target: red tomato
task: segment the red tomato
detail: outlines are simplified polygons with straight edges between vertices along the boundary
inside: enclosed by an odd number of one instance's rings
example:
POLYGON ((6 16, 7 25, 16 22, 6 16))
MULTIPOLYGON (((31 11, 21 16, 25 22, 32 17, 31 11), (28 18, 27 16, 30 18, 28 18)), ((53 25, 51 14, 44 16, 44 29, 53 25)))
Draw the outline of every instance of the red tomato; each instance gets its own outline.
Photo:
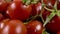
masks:
POLYGON ((15 1, 14 3, 13 1, 6 12, 10 17, 10 18, 14 19, 18 19, 22 21, 25 21, 23 20, 28 19, 31 13, 31 11, 32 9, 30 5, 27 6, 25 5, 21 2, 15 1))
POLYGON ((58 2, 57 7, 59 11, 60 9, 60 0, 58 0, 58 2))
POLYGON ((0 12, 0 21, 4 19, 4 17, 0 12))
POLYGON ((21 0, 12 0, 15 1, 23 1, 21 0))
POLYGON ((43 27, 42 23, 36 20, 35 21, 29 22, 27 25, 27 34, 42 34, 43 27))
POLYGON ((22 24, 24 23, 18 20, 12 20, 6 23, 9 23, 5 25, 7 26, 4 26, 4 27, 1 32, 1 34, 27 34, 27 30, 24 24, 22 24))
POLYGON ((1 1, 0 4, 0 12, 2 12, 6 11, 7 8, 9 4, 7 2, 3 1, 1 1))
POLYGON ((50 22, 46 25, 46 30, 51 33, 55 34, 56 33, 60 30, 60 17, 58 16, 54 16, 50 22))
POLYGON ((60 34, 60 31, 58 31, 57 34, 60 34))
POLYGON ((55 4, 56 0, 43 0, 45 4, 46 4, 48 8, 53 8, 54 4, 55 4))
POLYGON ((36 4, 33 4, 32 7, 32 15, 34 16, 38 14, 39 15, 42 8, 42 6, 40 2, 36 4))

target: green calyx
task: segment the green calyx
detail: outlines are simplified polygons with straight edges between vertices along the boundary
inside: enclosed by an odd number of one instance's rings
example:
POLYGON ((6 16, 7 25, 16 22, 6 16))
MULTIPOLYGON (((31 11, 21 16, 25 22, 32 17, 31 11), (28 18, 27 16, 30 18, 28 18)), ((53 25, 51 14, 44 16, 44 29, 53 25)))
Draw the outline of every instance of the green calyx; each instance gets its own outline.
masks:
POLYGON ((47 16, 46 21, 45 21, 43 26, 45 27, 45 25, 51 21, 51 20, 55 15, 60 16, 60 11, 57 10, 57 1, 56 1, 53 8, 55 9, 49 9, 45 7, 44 8, 51 12, 49 16, 47 16))

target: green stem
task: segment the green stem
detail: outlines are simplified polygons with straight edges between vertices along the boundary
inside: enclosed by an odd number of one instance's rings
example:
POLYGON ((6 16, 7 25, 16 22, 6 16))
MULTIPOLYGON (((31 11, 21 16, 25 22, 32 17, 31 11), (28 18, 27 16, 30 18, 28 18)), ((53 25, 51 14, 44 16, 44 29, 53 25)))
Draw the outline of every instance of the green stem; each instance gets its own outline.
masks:
POLYGON ((39 16, 40 16, 44 24, 44 20, 42 16, 42 13, 44 9, 45 3, 44 5, 43 0, 41 0, 42 4, 41 12, 39 16))
POLYGON ((44 7, 45 9, 51 12, 55 10, 52 9, 49 9, 46 7, 44 7))
POLYGON ((46 19, 46 21, 45 21, 43 26, 45 27, 45 26, 49 21, 50 23, 50 20, 54 17, 56 13, 54 12, 52 12, 46 19))
POLYGON ((54 10, 57 11, 57 0, 54 5, 54 10))
POLYGON ((60 18, 60 10, 59 10, 56 12, 57 16, 59 16, 60 18))
POLYGON ((38 3, 40 1, 38 0, 31 0, 31 3, 34 4, 38 3))

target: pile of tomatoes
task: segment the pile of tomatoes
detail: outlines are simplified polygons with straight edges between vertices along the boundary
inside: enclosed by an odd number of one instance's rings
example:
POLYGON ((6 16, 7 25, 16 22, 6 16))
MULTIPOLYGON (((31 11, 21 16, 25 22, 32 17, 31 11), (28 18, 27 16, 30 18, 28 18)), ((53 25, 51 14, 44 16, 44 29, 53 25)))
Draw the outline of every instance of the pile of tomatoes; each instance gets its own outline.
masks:
POLYGON ((60 34, 60 0, 0 0, 0 34, 60 34))

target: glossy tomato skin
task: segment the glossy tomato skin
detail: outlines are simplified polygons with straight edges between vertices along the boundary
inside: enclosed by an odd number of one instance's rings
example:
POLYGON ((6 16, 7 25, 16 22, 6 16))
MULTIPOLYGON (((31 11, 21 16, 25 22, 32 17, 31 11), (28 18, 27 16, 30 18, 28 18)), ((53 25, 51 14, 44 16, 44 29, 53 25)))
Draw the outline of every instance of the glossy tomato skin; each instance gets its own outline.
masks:
POLYGON ((9 24, 5 24, 7 25, 2 29, 1 34, 27 34, 27 30, 24 24, 22 24, 24 23, 18 20, 12 20, 7 23, 9 24))
POLYGON ((32 4, 32 15, 34 16, 38 14, 39 15, 41 11, 42 6, 40 2, 36 4, 32 4))
POLYGON ((60 17, 56 16, 54 16, 50 22, 46 25, 46 30, 51 33, 55 34, 56 33, 60 30, 60 17))
POLYGON ((2 29, 6 26, 7 22, 11 19, 5 19, 1 21, 0 22, 0 34, 1 34, 2 29))
POLYGON ((52 9, 56 1, 57 0, 43 0, 45 4, 46 4, 48 8, 52 9))
POLYGON ((5 12, 6 11, 9 4, 10 3, 4 2, 6 1, 1 1, 0 4, 0 12, 5 12))
POLYGON ((0 21, 4 19, 5 18, 1 12, 0 15, 0 21))
POLYGON ((42 34, 43 27, 41 22, 40 22, 36 20, 35 21, 29 22, 27 25, 27 34, 42 34))
POLYGON ((31 7, 30 5, 27 6, 22 3, 23 2, 14 1, 14 3, 13 1, 6 12, 10 17, 12 19, 18 19, 22 21, 23 21, 28 18, 29 18, 29 17, 31 13, 32 8, 31 7))
POLYGON ((50 14, 51 12, 46 10, 45 8, 42 13, 42 16, 45 21, 46 19, 50 14))

